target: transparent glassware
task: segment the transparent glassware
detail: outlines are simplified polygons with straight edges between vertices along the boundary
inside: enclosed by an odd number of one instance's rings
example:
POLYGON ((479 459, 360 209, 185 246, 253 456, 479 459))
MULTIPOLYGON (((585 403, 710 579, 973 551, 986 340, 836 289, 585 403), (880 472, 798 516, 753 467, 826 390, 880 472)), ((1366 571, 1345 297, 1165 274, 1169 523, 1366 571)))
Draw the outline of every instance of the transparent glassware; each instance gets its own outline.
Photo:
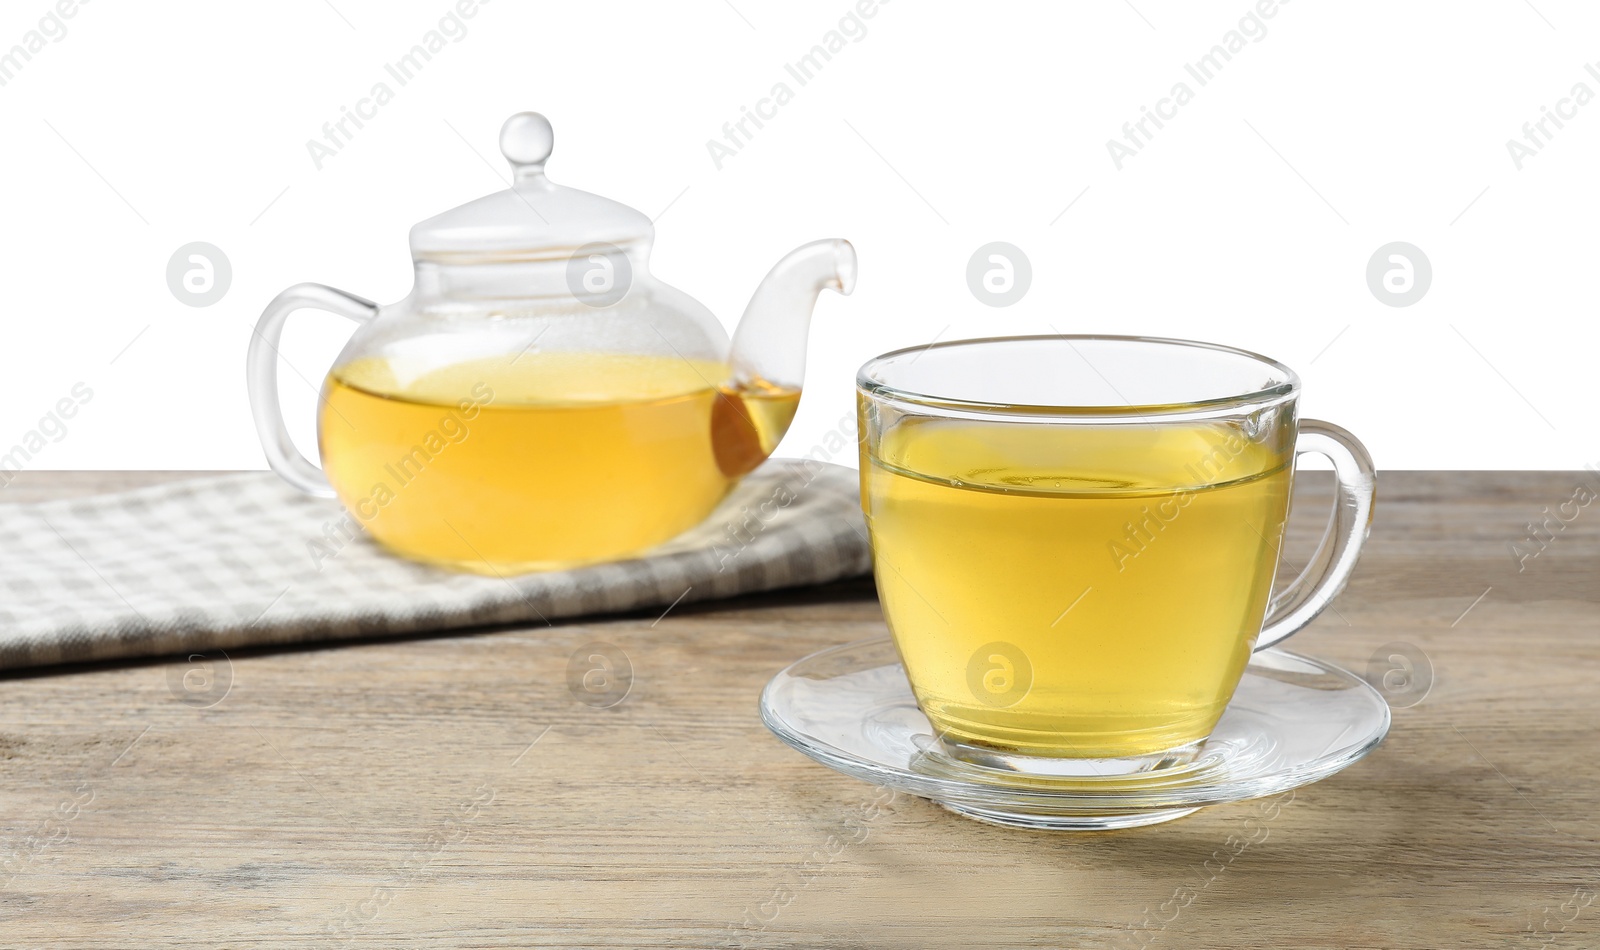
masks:
POLYGON ((1283 641, 1325 610, 1349 578, 1370 527, 1375 491, 1374 465, 1359 441, 1336 425, 1298 418, 1299 379, 1291 369, 1257 354, 1210 344, 1152 338, 1060 335, 945 342, 892 352, 867 363, 858 373, 863 498, 884 612, 916 700, 949 756, 983 769, 1062 777, 1157 772, 1194 761, 1234 694, 1253 652, 1283 641), (1273 590, 1296 457, 1308 452, 1331 459, 1338 484, 1334 510, 1317 552, 1291 583, 1273 590))
POLYGON ((1226 711, 1194 758, 1135 773, 1048 775, 987 766, 952 756, 913 696, 893 641, 882 638, 828 648, 794 663, 769 681, 759 703, 764 723, 784 742, 820 763, 859 780, 930 799, 952 812, 987 823, 1040 830, 1095 831, 1142 826, 1183 817, 1202 807, 1276 795, 1328 777, 1354 764, 1378 747, 1391 727, 1390 709, 1383 696, 1359 676, 1332 663, 1273 648, 1254 653, 1226 711))
POLYGON ((337 497, 375 540, 403 556, 458 569, 503 574, 615 559, 650 547, 700 522, 735 483, 769 455, 793 418, 802 388, 811 311, 821 291, 852 292, 856 263, 852 245, 837 238, 805 244, 780 260, 756 288, 732 339, 703 304, 651 276, 647 265, 655 230, 648 216, 617 202, 551 182, 544 172, 554 141, 547 119, 524 112, 505 122, 499 144, 514 171, 513 186, 422 222, 409 234, 416 281, 408 297, 384 306, 321 284, 298 284, 273 299, 260 318, 248 354, 248 386, 255 423, 270 466, 291 485, 313 496, 337 497), (278 343, 287 317, 302 308, 329 311, 358 324, 324 383, 318 424, 321 467, 296 451, 282 419, 277 389, 278 343))

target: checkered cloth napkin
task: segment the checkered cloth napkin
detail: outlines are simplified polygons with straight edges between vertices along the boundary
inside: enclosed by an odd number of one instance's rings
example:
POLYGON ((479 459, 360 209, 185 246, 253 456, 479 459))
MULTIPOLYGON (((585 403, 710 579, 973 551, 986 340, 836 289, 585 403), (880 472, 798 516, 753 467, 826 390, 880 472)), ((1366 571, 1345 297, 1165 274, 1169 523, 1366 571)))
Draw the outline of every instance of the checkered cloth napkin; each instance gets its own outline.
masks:
POLYGON ((338 504, 301 495, 267 472, 210 477, 105 496, 32 504, 0 504, 0 670, 61 663, 374 636, 629 611, 835 580, 868 572, 871 558, 861 517, 856 472, 841 466, 773 459, 745 479, 701 526, 632 560, 504 578, 448 572, 389 556, 362 534, 334 549, 326 527, 344 519, 338 504))

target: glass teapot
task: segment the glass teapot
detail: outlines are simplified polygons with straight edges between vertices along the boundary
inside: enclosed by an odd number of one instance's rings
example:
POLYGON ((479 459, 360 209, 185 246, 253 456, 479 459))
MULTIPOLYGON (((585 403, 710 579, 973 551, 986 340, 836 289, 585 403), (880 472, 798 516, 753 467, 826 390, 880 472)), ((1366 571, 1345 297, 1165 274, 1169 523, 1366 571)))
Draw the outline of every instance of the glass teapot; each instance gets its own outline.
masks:
POLYGON ((854 248, 842 239, 805 244, 780 260, 756 289, 731 340, 706 307, 648 274, 653 223, 636 209, 549 181, 543 169, 554 145, 551 125, 538 113, 521 113, 504 123, 499 146, 515 170, 513 186, 422 222, 409 233, 416 283, 407 298, 385 307, 326 286, 301 283, 274 298, 259 319, 248 353, 248 385, 255 424, 270 466, 293 486, 318 497, 337 497, 377 542, 406 557, 474 572, 507 574, 612 559, 648 548, 700 523, 733 485, 770 455, 794 417, 800 397, 811 311, 822 289, 851 293, 856 267, 854 248), (286 317, 303 307, 327 310, 359 324, 323 385, 318 423, 321 469, 295 450, 282 419, 276 381, 278 343, 286 317))

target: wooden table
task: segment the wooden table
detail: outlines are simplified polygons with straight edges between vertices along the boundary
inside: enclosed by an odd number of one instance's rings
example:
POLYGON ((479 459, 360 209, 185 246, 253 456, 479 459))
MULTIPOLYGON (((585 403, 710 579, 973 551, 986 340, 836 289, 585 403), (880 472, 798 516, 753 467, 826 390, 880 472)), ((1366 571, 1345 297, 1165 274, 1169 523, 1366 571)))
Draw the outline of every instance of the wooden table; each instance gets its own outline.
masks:
MULTIPOLYGON (((1600 503, 1586 507, 1521 565, 1510 548, 1595 476, 1587 473, 1394 473, 1383 473, 1373 541, 1348 592, 1292 646, 1363 670, 1379 645, 1403 642, 1431 662, 1436 680, 1420 704, 1398 709, 1386 745, 1343 774, 1299 791, 1244 851, 1229 854, 1259 803, 1216 807, 1162 826, 1085 836, 1024 832, 980 825, 903 794, 878 811, 883 794, 813 763, 766 734, 755 711, 758 691, 778 668, 815 649, 885 632, 868 580, 640 616, 232 656, 227 698, 207 709, 184 704, 183 665, 165 661, 48 670, 0 680, 0 946, 835 947, 1597 947, 1600 932, 1600 503), (632 692, 610 709, 578 703, 567 686, 568 657, 594 640, 624 651, 635 671, 632 692)), ((30 473, 0 493, 3 503, 152 483, 172 475, 30 473)), ((1295 545, 1322 519, 1300 517, 1295 545)))

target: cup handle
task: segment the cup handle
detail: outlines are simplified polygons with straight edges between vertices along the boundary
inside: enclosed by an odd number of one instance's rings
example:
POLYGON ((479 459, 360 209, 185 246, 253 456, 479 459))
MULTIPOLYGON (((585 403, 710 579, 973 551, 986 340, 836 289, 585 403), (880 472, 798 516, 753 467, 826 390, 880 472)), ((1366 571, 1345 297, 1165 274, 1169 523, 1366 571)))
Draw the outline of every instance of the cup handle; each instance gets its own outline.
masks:
POLYGON ((333 498, 335 493, 322 470, 300 453, 291 440, 282 416, 277 383, 278 345, 285 321, 290 314, 300 309, 315 308, 343 316, 357 323, 363 323, 378 315, 377 305, 362 298, 319 284, 305 283, 290 288, 279 295, 267 306, 255 326, 247 357, 247 387, 255 426, 270 467, 290 485, 314 497, 333 498))
POLYGON ((1322 454, 1332 462, 1336 480, 1335 504, 1327 528, 1310 563, 1287 587, 1271 596, 1264 625, 1253 649, 1258 650, 1278 643, 1307 626, 1344 588, 1355 566, 1371 525, 1375 495, 1375 470, 1368 451, 1350 432, 1336 425, 1316 420, 1301 420, 1295 455, 1310 453, 1322 454))

